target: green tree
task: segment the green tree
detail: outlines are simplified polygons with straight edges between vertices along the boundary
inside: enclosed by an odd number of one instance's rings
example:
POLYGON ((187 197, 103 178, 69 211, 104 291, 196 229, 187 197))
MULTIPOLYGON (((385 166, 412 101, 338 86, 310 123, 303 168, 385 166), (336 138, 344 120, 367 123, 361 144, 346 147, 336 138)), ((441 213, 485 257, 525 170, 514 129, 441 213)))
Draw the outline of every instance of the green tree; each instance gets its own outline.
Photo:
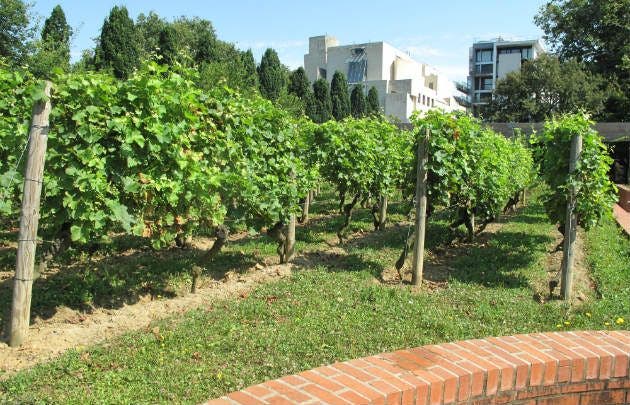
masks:
POLYGON ((243 77, 242 81, 244 89, 253 90, 257 90, 258 86, 258 77, 255 60, 251 48, 246 51, 242 52, 240 57, 243 70, 243 77))
POLYGON ((350 114, 350 101, 347 81, 345 75, 337 70, 333 76, 331 84, 331 91, 332 113, 336 120, 340 121, 349 116, 350 114))
POLYGON ((171 25, 157 14, 153 11, 146 15, 142 13, 138 15, 135 25, 136 37, 139 45, 140 53, 140 60, 145 60, 151 57, 160 46, 160 35, 166 26, 171 25))
POLYGON ((332 105, 330 96, 328 83, 326 79, 320 78, 313 85, 313 96, 309 101, 307 108, 307 114, 313 122, 322 123, 330 120, 332 116, 332 105))
POLYGON ((630 41, 630 0, 551 0, 540 9, 534 21, 545 33, 545 39, 563 60, 573 58, 584 63, 594 73, 600 74, 607 80, 608 92, 605 111, 600 118, 611 120, 630 120, 630 41))
POLYGON ((176 30, 170 25, 165 25, 162 29, 159 34, 159 39, 158 54, 161 58, 162 63, 172 65, 177 59, 178 48, 177 34, 176 30))
POLYGON ((30 9, 31 5, 21 0, 0 0, 0 58, 6 58, 11 64, 18 65, 24 63, 32 50, 32 41, 34 34, 34 28, 30 27, 31 18, 30 9))
POLYGON ((605 96, 602 87, 602 81, 600 77, 591 73, 583 68, 581 64, 572 59, 562 62, 555 56, 542 54, 539 58, 526 62, 519 71, 512 72, 503 79, 499 80, 493 95, 493 100, 486 109, 485 114, 486 118, 494 121, 509 122, 522 122, 543 121, 555 114, 575 112, 579 110, 584 110, 594 114, 603 111, 605 96))
POLYGON ((309 95, 311 86, 307 77, 305 71, 303 67, 299 67, 290 74, 290 76, 288 88, 288 92, 295 95, 301 99, 305 99, 309 95))
POLYGON ((115 6, 105 20, 102 27, 98 46, 96 50, 96 58, 97 66, 102 69, 111 69, 116 77, 124 79, 128 78, 133 71, 139 66, 139 48, 133 20, 129 16, 126 7, 122 6, 121 7, 115 6))
POLYGON ((367 109, 366 98, 364 94, 364 90, 363 86, 359 84, 354 87, 351 93, 351 112, 352 116, 356 118, 360 118, 365 117, 367 113, 367 109))
POLYGON ((285 73, 282 65, 275 50, 269 48, 265 51, 258 69, 260 91, 263 97, 275 102, 280 96, 285 85, 285 73))
POLYGON ((373 85, 368 92, 367 101, 367 115, 377 115, 381 113, 381 109, 379 103, 379 97, 377 89, 373 85))
POLYGON ((49 18, 45 20, 40 43, 38 45, 38 51, 34 56, 30 64, 32 72, 37 76, 44 77, 48 76, 56 68, 60 68, 67 71, 70 65, 70 38, 72 34, 72 29, 67 23, 64 11, 58 4, 53 10, 49 18))

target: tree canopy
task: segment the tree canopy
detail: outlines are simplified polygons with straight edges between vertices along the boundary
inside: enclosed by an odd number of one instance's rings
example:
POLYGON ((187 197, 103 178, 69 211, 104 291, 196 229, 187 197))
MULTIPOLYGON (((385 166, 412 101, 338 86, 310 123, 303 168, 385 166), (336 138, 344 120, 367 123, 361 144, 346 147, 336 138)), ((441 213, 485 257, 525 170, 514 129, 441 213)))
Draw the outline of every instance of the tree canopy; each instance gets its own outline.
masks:
POLYGON ((72 34, 72 30, 66 20, 65 14, 61 6, 57 5, 53 10, 49 18, 45 20, 44 26, 42 31, 41 40, 38 45, 38 50, 31 62, 31 70, 36 76, 47 77, 56 67, 68 71, 70 64, 70 38, 72 34))
POLYGON ((367 107, 366 98, 364 94, 364 90, 363 86, 359 84, 354 87, 351 93, 351 112, 352 116, 356 118, 360 118, 366 116, 367 111, 367 107))
POLYGON ((502 122, 522 122, 543 121, 555 114, 573 112, 581 110, 596 114, 603 110, 605 97, 602 87, 602 81, 600 77, 591 73, 575 60, 560 61, 555 55, 542 55, 538 58, 524 63, 520 71, 511 72, 503 79, 498 81, 492 101, 484 113, 486 119, 502 122))
POLYGON ((30 24, 31 20, 30 5, 21 0, 0 0, 0 57, 6 58, 9 62, 16 65, 24 63, 31 49, 34 31, 30 24))
POLYGON ((373 85, 368 92, 367 101, 367 115, 377 115, 381 113, 378 92, 376 88, 373 85))
POLYGON ((115 6, 105 20, 102 27, 98 46, 96 52, 96 61, 98 67, 106 69, 111 68, 115 76, 119 78, 126 78, 140 65, 140 53, 133 20, 129 16, 126 7, 122 6, 121 7, 115 6))
POLYGON ((259 84, 261 94, 266 98, 272 101, 278 100, 285 86, 285 76, 283 68, 276 51, 270 48, 268 48, 262 57, 261 62, 258 68, 259 84))
POLYGON ((536 24, 545 32, 545 39, 562 60, 573 58, 584 63, 592 72, 602 74, 608 82, 608 96, 602 118, 612 120, 630 120, 630 40, 630 0, 551 0, 540 9, 535 19, 536 24))
POLYGON ((345 75, 337 70, 333 76, 331 84, 331 92, 332 114, 336 120, 340 121, 349 116, 350 114, 350 101, 347 81, 345 75))
POLYGON ((313 85, 313 97, 307 108, 307 114, 313 122, 320 123, 328 121, 332 118, 332 105, 330 96, 328 83, 326 79, 320 78, 313 85))

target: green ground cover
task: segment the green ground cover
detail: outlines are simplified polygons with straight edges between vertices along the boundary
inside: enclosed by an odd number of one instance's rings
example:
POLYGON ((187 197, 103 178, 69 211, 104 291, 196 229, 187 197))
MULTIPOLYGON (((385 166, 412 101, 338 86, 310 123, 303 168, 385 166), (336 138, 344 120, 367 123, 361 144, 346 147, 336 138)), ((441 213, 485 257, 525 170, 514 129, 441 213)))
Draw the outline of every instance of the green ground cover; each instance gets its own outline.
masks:
MULTIPOLYGON (((372 230, 368 210, 358 210, 351 228, 352 240, 331 250, 327 242, 336 240, 335 231, 341 220, 334 212, 334 204, 314 204, 314 220, 305 228, 298 228, 298 250, 302 252, 292 277, 258 287, 245 298, 234 299, 192 311, 180 317, 157 322, 161 337, 147 330, 132 332, 99 346, 68 352, 56 360, 21 372, 0 383, 0 402, 33 403, 136 403, 177 402, 196 403, 263 381, 336 361, 412 346, 478 337, 551 330, 584 329, 627 329, 630 322, 630 241, 620 233, 615 223, 608 220, 585 235, 587 262, 597 287, 583 304, 572 308, 558 299, 539 302, 535 298, 549 276, 546 260, 555 243, 554 227, 547 220, 540 202, 532 200, 529 205, 506 219, 497 232, 474 243, 458 245, 456 255, 448 255, 447 221, 439 216, 431 220, 427 236, 430 261, 447 255, 448 277, 438 288, 415 291, 408 285, 380 282, 381 274, 391 269, 399 254, 407 230, 401 205, 393 204, 392 224, 379 233, 359 232, 372 230)), ((244 267, 274 255, 274 246, 262 237, 251 237, 230 244, 214 271, 244 267)), ((161 262, 162 269, 152 282, 157 291, 170 284, 174 292, 186 278, 183 261, 195 261, 195 252, 161 262)), ((157 260, 147 252, 129 260, 140 260, 148 275, 157 260)), ((112 277, 95 272, 98 283, 110 283, 112 277)), ((98 304, 102 293, 97 289, 87 301, 98 304)), ((127 282, 125 275, 112 269, 110 273, 127 282)), ((130 262, 129 268, 137 269, 138 262, 130 262)), ((127 276, 144 279, 147 275, 127 276)), ((426 276, 432 277, 430 264, 426 276)), ((136 279, 131 285, 143 285, 136 279)))

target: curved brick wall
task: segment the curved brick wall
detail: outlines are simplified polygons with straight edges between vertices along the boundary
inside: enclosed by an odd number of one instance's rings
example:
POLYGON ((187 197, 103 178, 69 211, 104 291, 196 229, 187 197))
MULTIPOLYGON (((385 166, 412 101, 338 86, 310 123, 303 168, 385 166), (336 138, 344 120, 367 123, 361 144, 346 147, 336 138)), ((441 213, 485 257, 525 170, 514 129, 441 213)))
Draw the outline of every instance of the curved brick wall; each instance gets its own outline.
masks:
POLYGON ((326 366, 250 387, 212 401, 207 404, 293 404, 297 403, 364 404, 421 404, 425 405, 458 404, 551 404, 574 405, 595 404, 630 404, 630 332, 585 331, 545 333, 473 340, 428 346, 382 354, 326 366))

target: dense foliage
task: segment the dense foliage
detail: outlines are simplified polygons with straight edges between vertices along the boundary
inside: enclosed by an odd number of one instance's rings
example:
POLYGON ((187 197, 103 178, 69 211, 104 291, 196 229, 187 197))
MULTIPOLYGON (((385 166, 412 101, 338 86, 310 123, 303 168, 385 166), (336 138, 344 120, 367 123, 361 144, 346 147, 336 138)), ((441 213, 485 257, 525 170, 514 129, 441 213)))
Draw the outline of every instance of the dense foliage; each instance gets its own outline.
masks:
MULTIPOLYGON (((427 168, 428 177, 427 190, 429 205, 454 206, 466 211, 467 215, 474 214, 484 221, 490 221, 499 214, 509 200, 529 183, 532 170, 532 158, 530 152, 519 139, 509 140, 489 129, 483 127, 479 121, 467 115, 432 110, 423 115, 417 114, 412 117, 416 133, 416 143, 427 136, 428 159, 427 168)), ((415 190, 417 155, 407 177, 405 190, 407 195, 413 195, 415 190)))
POLYGON ((313 96, 307 106, 306 111, 307 116, 315 123, 324 123, 332 118, 332 106, 328 83, 325 79, 321 78, 313 83, 313 96))
MULTIPOLYGON (((53 99, 42 212, 42 226, 50 234, 57 235, 67 228, 73 241, 81 243, 107 238, 111 231, 122 231, 148 237, 155 248, 167 245, 178 236, 191 234, 201 227, 214 227, 223 223, 226 215, 258 228, 282 221, 292 212, 298 212, 298 201, 312 186, 311 170, 299 157, 307 148, 304 139, 306 134, 290 116, 259 97, 244 98, 237 93, 221 88, 206 93, 195 85, 196 73, 191 70, 148 63, 123 83, 104 73, 65 74, 56 78, 53 99)), ((25 133, 32 97, 27 93, 25 80, 17 74, 2 70, 0 86, 13 90, 2 94, 0 107, 9 111, 0 118, 3 153, 10 157, 2 161, 14 162, 19 148, 11 143, 24 142, 24 137, 15 137, 17 130, 25 133)), ((3 183, 11 174, 6 166, 1 166, 3 183)), ((4 207, 4 213, 11 213, 11 207, 4 207)), ((14 200, 18 190, 13 189, 14 200)))
POLYGON ((111 69, 116 77, 126 79, 140 65, 140 49, 137 39, 133 20, 129 17, 127 8, 123 6, 119 7, 115 6, 110 12, 109 16, 104 20, 96 50, 96 64, 102 69, 111 69))
POLYGON ((333 76, 331 83, 331 91, 330 89, 332 108, 332 115, 336 120, 341 121, 350 115, 350 102, 348 85, 347 80, 344 74, 338 71, 336 71, 333 76))
POLYGON ((21 0, 0 0, 0 58, 6 58, 8 62, 14 65, 20 65, 26 62, 32 47, 33 28, 29 26, 32 18, 30 11, 30 5, 21 0))
POLYGON ((350 99, 351 103, 351 113, 353 117, 357 118, 361 118, 365 116, 367 112, 367 107, 366 98, 364 94, 364 90, 363 85, 359 84, 354 86, 352 90, 350 99))
POLYGON ((379 101, 378 91, 373 85, 368 92, 367 99, 366 98, 367 106, 367 115, 377 115, 382 113, 379 101))
POLYGON ((72 30, 66 20, 65 14, 61 6, 57 5, 53 10, 49 18, 46 19, 42 30, 41 39, 38 52, 35 57, 35 62, 32 67, 32 71, 38 76, 43 77, 49 76, 56 67, 64 70, 68 70, 70 63, 70 38, 72 34, 72 30))
POLYGON ((590 70, 605 77, 606 81, 605 86, 607 94, 605 109, 599 116, 600 120, 611 121, 627 121, 630 117, 630 47, 627 42, 630 37, 630 0, 551 0, 541 8, 535 19, 536 24, 545 32, 545 39, 562 59, 574 58, 585 63, 590 70))
POLYGON ((275 50, 268 48, 263 55, 258 70, 259 83, 260 93, 266 98, 272 101, 277 101, 286 85, 285 78, 285 73, 282 65, 275 50))
POLYGON ((616 202, 616 189, 608 177, 608 173, 612 160, 598 133, 592 127, 593 123, 586 114, 578 113, 560 116, 549 121, 545 125, 545 131, 534 142, 538 143, 542 149, 541 171, 543 180, 549 185, 549 190, 543 197, 546 210, 551 221, 560 224, 564 230, 567 203, 571 187, 576 187, 576 204, 575 209, 578 219, 578 224, 588 229, 600 221, 603 216, 610 214, 612 205, 616 202), (582 151, 578 159, 575 172, 569 175, 569 163, 571 139, 578 134, 582 136, 582 151))
POLYGON ((493 94, 493 100, 483 114, 485 119, 496 122, 542 122, 555 114, 572 112, 582 109, 594 114, 600 113, 604 109, 605 94, 602 89, 603 81, 600 76, 591 73, 581 64, 574 60, 560 61, 556 56, 542 55, 536 59, 524 63, 520 70, 510 73, 503 79, 499 80, 493 94))

